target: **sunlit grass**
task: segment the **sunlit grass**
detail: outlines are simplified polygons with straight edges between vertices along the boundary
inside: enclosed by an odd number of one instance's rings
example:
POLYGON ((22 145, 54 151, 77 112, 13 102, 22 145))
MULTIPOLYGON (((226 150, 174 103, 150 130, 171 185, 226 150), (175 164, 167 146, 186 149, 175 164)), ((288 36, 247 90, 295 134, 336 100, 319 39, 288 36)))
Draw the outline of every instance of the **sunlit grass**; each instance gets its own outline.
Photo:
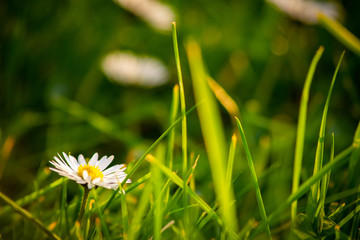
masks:
MULTIPOLYGON (((186 80, 188 88, 184 86, 180 59, 182 48, 178 44, 176 26, 173 22, 172 36, 175 59, 177 82, 172 88, 172 97, 160 100, 169 102, 169 115, 162 120, 166 125, 158 136, 151 140, 143 138, 136 131, 136 127, 127 129, 101 112, 81 103, 58 95, 51 100, 50 104, 65 115, 87 124, 94 130, 114 140, 119 141, 128 149, 142 149, 128 161, 127 176, 115 191, 101 188, 88 189, 64 178, 60 178, 51 182, 47 166, 40 165, 39 175, 31 182, 34 186, 32 191, 15 201, 0 191, 0 198, 6 205, 0 207, 0 214, 7 217, 18 228, 25 225, 23 234, 4 226, 4 233, 18 239, 27 236, 39 239, 188 239, 263 239, 311 236, 320 239, 324 238, 337 239, 348 237, 355 239, 359 236, 360 208, 359 180, 360 122, 354 135, 345 140, 352 143, 338 153, 336 133, 332 135, 328 150, 326 123, 331 104, 330 99, 344 53, 340 57, 331 82, 322 115, 317 146, 308 146, 305 140, 309 133, 307 127, 307 115, 310 110, 309 103, 311 82, 316 79, 315 71, 324 50, 321 46, 312 60, 303 88, 297 125, 282 119, 267 117, 247 106, 241 107, 220 83, 210 77, 205 62, 200 44, 191 36, 184 44, 190 75, 186 80), (282 142, 294 148, 294 163, 288 165, 280 158, 293 150, 279 148, 282 142), (313 174, 304 160, 315 154, 313 174), (195 97, 188 102, 195 104, 190 108, 186 108, 185 95, 192 96, 191 87, 195 97), (278 191, 285 195, 284 202, 275 202, 278 191), (336 174, 343 177, 341 184, 332 180, 336 174), (127 179, 132 179, 131 183, 125 185, 127 179), (292 193, 288 192, 292 181, 292 193), (295 147, 291 144, 296 139, 295 147)), ((2 159, 7 161, 14 146, 6 140, 1 153, 2 159)))

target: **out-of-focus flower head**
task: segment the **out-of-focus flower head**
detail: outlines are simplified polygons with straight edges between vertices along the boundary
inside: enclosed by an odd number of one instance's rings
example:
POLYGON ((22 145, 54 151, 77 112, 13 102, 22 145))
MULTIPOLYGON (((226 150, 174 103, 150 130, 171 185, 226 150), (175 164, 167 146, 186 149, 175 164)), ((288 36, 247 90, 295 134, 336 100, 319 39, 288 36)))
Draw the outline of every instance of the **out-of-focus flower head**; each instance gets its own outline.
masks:
POLYGON ((115 0, 115 2, 132 13, 145 21, 150 25, 156 29, 164 31, 171 31, 171 24, 175 19, 175 15, 171 7, 155 0, 115 0))
POLYGON ((115 81, 122 84, 129 85, 137 85, 147 87, 153 87, 161 85, 167 82, 169 74, 168 71, 162 62, 154 58, 146 56, 142 57, 138 56, 128 52, 121 52, 117 51, 109 54, 103 59, 102 64, 102 69, 106 76, 115 81))
POLYGON ((318 14, 321 13, 332 19, 335 19, 339 17, 339 10, 337 5, 333 3, 325 2, 321 2, 310 0, 266 0, 273 4, 282 11, 289 15, 292 18, 300 21, 307 24, 314 24, 318 23, 318 14))

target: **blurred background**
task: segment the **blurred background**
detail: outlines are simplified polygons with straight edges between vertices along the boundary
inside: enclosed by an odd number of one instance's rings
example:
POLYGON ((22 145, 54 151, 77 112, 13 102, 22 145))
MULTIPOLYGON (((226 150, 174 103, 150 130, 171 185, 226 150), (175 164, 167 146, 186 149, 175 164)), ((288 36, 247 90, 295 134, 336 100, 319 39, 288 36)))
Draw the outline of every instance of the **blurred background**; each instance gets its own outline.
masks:
MULTIPOLYGON (((313 19, 314 9, 326 12, 339 21, 355 35, 360 36, 360 1, 324 1, 322 5, 316 5, 317 1, 291 1, 293 6, 285 1, 239 0, 213 1, 196 0, 192 1, 118 0, 113 1, 85 0, 50 1, 0 1, 0 139, 1 145, 0 180, 0 190, 16 199, 58 178, 47 170, 48 162, 59 152, 70 152, 76 156, 82 152, 88 158, 96 151, 101 155, 115 155, 115 163, 132 164, 168 126, 172 89, 177 82, 177 78, 171 34, 171 22, 176 20, 186 97, 187 109, 194 105, 194 100, 184 43, 190 35, 200 43, 208 72, 228 93, 237 102, 259 176, 271 166, 284 173, 269 178, 266 184, 277 184, 279 193, 265 192, 265 203, 270 212, 290 193, 292 172, 288 170, 292 166, 294 151, 294 140, 301 92, 311 60, 319 46, 324 46, 325 51, 318 65, 311 88, 305 145, 303 179, 312 174, 313 164, 322 111, 333 73, 342 51, 347 49, 335 86, 330 105, 327 126, 327 152, 329 153, 331 131, 335 133, 335 155, 350 145, 360 117, 360 58, 344 46, 313 19)), ((200 154, 201 158, 195 174, 200 194, 209 199, 213 194, 208 165, 196 111, 188 116, 189 151, 200 154)), ((237 178, 234 187, 239 190, 248 183, 249 177, 245 158, 236 160, 237 178)), ((234 129, 232 117, 220 106, 229 142, 234 129)), ((181 144, 180 133, 178 129, 175 168, 181 164, 181 144)), ((135 180, 149 170, 146 162, 133 176, 135 180)))

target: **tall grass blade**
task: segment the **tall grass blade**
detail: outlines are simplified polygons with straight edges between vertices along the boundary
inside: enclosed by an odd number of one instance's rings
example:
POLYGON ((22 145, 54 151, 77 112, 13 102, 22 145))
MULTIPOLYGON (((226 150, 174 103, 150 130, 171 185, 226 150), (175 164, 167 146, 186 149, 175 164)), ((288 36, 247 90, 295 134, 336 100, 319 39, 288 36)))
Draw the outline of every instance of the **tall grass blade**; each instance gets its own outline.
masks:
MULTIPOLYGON (((123 182, 123 183, 127 183, 126 182, 132 175, 141 164, 145 158, 147 154, 148 154, 153 150, 155 149, 157 145, 161 142, 163 138, 168 135, 171 130, 181 121, 182 117, 181 115, 169 128, 164 131, 161 135, 145 152, 140 159, 136 162, 127 175, 123 182)), ((118 193, 119 188, 113 194, 105 206, 103 210, 104 211, 110 206, 112 202, 115 198, 118 193)), ((195 105, 186 112, 186 116, 187 115, 193 111, 197 106, 198 105, 195 105)))
MULTIPOLYGON (((307 180, 299 187, 297 192, 291 194, 284 203, 279 206, 275 211, 268 216, 268 221, 270 225, 283 211, 290 207, 292 202, 300 198, 318 181, 326 174, 330 171, 334 171, 336 169, 340 167, 349 161, 349 156, 356 148, 352 145, 344 150, 339 154, 335 157, 333 161, 328 163, 321 168, 322 169, 307 180)), ((267 222, 262 222, 256 229, 253 235, 254 237, 261 232, 266 226, 267 222)))
MULTIPOLYGON (((292 194, 298 190, 300 180, 300 176, 302 167, 302 161, 304 144, 306 124, 308 103, 310 88, 317 64, 321 58, 324 48, 320 47, 317 51, 312 61, 307 75, 302 93, 299 113, 297 129, 296 145, 295 149, 294 166, 293 175, 292 190, 292 194)), ((294 222, 297 212, 297 199, 292 204, 291 209, 291 213, 292 221, 294 222)))
MULTIPOLYGON (((325 130, 328 108, 329 108, 330 100, 336 77, 345 52, 343 52, 338 63, 332 79, 328 94, 323 112, 319 135, 316 152, 314 168, 313 175, 314 175, 321 170, 323 163, 324 144, 325 134, 325 130)), ((314 185, 313 185, 309 194, 308 202, 306 208, 306 213, 312 222, 320 196, 320 182, 318 182, 314 185)))
MULTIPOLYGON (((163 182, 162 180, 161 173, 158 167, 154 165, 153 164, 151 169, 152 175, 152 183, 153 187, 154 203, 154 209, 153 207, 154 213, 153 212, 154 218, 154 233, 153 235, 155 240, 157 240, 161 239, 162 217, 163 214, 162 209, 162 204, 163 204, 161 191, 163 186, 163 182)), ((157 159, 162 163, 163 163, 164 153, 164 148, 160 144, 156 151, 157 159)))
POLYGON ((359 56, 360 56, 360 40, 348 30, 346 28, 336 21, 331 19, 324 14, 319 14, 318 19, 319 19, 319 23, 326 29, 336 38, 349 49, 359 56))
POLYGON ((251 176, 255 187, 255 191, 259 209, 260 215, 262 219, 266 224, 266 232, 269 238, 271 239, 271 234, 265 209, 258 181, 252 158, 249 147, 248 146, 244 131, 240 122, 238 118, 236 117, 235 117, 237 122, 243 144, 247 158, 251 176))
POLYGON ((25 218, 37 227, 42 231, 51 239, 60 240, 60 237, 50 231, 40 220, 35 217, 29 212, 25 209, 23 208, 4 194, 1 191, 0 193, 0 198, 13 208, 14 210, 25 218))
MULTIPOLYGON (((186 107, 184 90, 184 86, 182 76, 180 61, 178 45, 176 27, 176 23, 172 21, 172 32, 174 49, 175 59, 177 69, 179 86, 180 90, 180 96, 182 119, 182 154, 183 158, 182 167, 182 174, 184 182, 184 184, 187 184, 186 178, 188 161, 187 158, 187 130, 186 111, 186 107)), ((185 186, 184 185, 183 202, 185 210, 184 213, 185 227, 189 226, 188 212, 186 209, 186 207, 188 203, 188 196, 187 191, 185 186)))
POLYGON ((201 126, 212 174, 215 191, 221 209, 222 217, 225 226, 225 230, 229 230, 229 232, 238 232, 238 227, 235 204, 233 204, 234 196, 232 191, 227 191, 229 190, 223 187, 226 186, 226 153, 224 132, 222 128, 220 116, 215 99, 208 85, 207 78, 202 60, 201 52, 200 48, 194 40, 189 40, 186 45, 186 49, 188 57, 191 73, 196 102, 204 101, 204 104, 199 105, 198 112, 201 126))
MULTIPOLYGON (((185 187, 184 186, 183 180, 181 178, 168 168, 157 160, 155 157, 150 154, 148 154, 146 158, 146 160, 157 167, 168 177, 177 185, 181 188, 185 187)), ((189 186, 185 185, 188 191, 190 197, 192 197, 196 202, 205 212, 215 218, 218 223, 218 224, 222 225, 222 221, 219 217, 207 203, 194 192, 191 190, 189 186)))
MULTIPOLYGON (((170 119, 169 123, 170 126, 175 122, 178 110, 179 100, 179 86, 180 85, 176 84, 173 89, 173 95, 171 107, 170 112, 170 119)), ((166 155, 167 167, 168 165, 170 169, 172 169, 173 163, 173 153, 175 138, 175 128, 172 128, 169 134, 167 150, 167 157, 166 155)))

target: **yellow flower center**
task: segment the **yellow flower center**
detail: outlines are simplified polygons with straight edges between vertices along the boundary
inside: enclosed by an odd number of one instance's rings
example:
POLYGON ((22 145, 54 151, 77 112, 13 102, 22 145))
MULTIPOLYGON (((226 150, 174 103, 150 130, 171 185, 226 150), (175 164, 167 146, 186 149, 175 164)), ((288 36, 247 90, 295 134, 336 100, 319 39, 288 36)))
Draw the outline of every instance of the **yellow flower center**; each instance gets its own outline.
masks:
POLYGON ((78 168, 78 173, 77 173, 82 179, 83 175, 83 171, 86 170, 88 174, 91 178, 93 180, 97 178, 103 178, 103 174, 99 168, 99 167, 92 166, 86 165, 80 165, 78 168))

